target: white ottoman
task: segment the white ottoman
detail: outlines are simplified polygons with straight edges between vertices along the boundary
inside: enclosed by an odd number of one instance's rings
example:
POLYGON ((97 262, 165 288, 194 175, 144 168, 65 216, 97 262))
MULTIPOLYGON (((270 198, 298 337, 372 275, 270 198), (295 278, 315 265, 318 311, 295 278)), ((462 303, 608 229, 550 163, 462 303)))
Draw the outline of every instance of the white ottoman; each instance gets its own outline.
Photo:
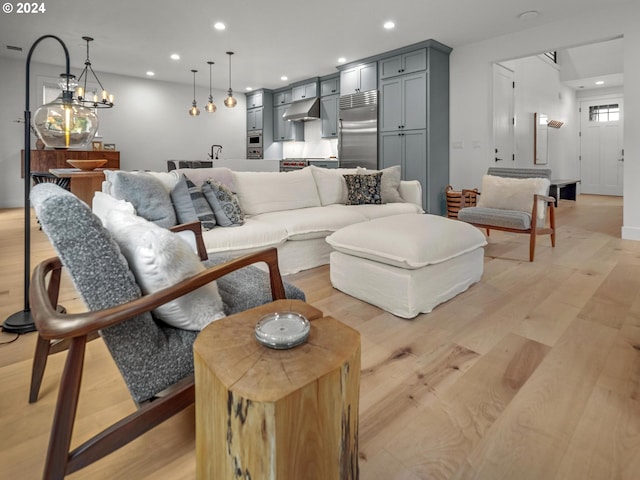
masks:
POLYGON ((448 300, 467 289, 481 278, 483 271, 484 247, 487 243, 485 237, 477 228, 465 223, 439 216, 426 214, 405 214, 380 218, 347 226, 328 236, 326 240, 335 250, 330 255, 330 278, 333 286, 346 293, 401 317, 412 318, 421 313, 428 313, 437 305, 448 300))

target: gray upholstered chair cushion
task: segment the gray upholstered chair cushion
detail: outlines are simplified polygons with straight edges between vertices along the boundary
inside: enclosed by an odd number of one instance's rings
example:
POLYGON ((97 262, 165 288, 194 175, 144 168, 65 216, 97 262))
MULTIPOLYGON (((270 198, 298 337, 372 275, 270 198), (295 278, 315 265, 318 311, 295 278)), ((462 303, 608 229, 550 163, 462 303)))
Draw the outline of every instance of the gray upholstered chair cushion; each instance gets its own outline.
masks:
POLYGON ((510 178, 546 178, 551 179, 551 169, 517 168, 495 167, 489 167, 487 173, 489 175, 510 178))
MULTIPOLYGON (((72 194, 53 184, 41 184, 34 187, 31 194, 31 201, 41 225, 71 277, 79 293, 89 310, 98 310, 118 305, 139 297, 140 291, 119 248, 101 222, 82 201, 72 194)), ((198 332, 176 329, 156 320, 149 314, 144 314, 112 327, 102 330, 101 334, 123 376, 135 402, 142 402, 181 379, 193 373, 192 345, 198 332)), ((219 289, 228 314, 243 310, 246 305, 255 306, 271 300, 269 284, 266 273, 256 268, 247 268, 228 279, 219 281, 219 289)), ((304 299, 304 294, 298 289, 289 285, 285 290, 295 298, 304 299)))
POLYGON ((458 219, 473 224, 487 225, 522 230, 528 230, 531 226, 531 214, 514 210, 508 210, 480 207, 468 207, 461 209, 458 213, 458 219))

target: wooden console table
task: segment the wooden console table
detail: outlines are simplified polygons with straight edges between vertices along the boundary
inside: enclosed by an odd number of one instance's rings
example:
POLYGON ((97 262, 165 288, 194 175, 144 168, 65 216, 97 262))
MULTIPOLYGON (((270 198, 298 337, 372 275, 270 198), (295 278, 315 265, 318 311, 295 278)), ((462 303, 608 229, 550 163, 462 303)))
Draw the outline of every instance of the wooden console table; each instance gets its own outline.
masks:
POLYGON ((94 193, 102 190, 102 183, 105 179, 104 168, 88 171, 75 168, 53 168, 48 171, 57 177, 70 179, 70 191, 91 207, 94 193))
POLYGON ((358 476, 358 428, 360 361, 360 336, 358 332, 330 317, 323 317, 319 310, 299 300, 281 300, 213 322, 201 331, 194 344, 194 356, 196 399, 196 439, 197 479, 217 479, 250 478, 254 480, 356 480, 358 476), (288 350, 274 350, 257 343, 254 332, 255 325, 263 315, 280 311, 296 311, 311 320, 311 330, 308 342, 288 350))
MULTIPOLYGON (((78 159, 85 160, 106 159, 107 161, 103 168, 112 169, 120 169, 120 152, 108 150, 84 150, 60 149, 58 150, 31 150, 30 155, 30 168, 31 172, 48 172, 52 169, 61 169, 70 168, 70 165, 65 161, 68 159, 78 159)), ((24 150, 20 154, 22 163, 24 159, 24 150)), ((23 164, 20 172, 24 172, 23 164)))

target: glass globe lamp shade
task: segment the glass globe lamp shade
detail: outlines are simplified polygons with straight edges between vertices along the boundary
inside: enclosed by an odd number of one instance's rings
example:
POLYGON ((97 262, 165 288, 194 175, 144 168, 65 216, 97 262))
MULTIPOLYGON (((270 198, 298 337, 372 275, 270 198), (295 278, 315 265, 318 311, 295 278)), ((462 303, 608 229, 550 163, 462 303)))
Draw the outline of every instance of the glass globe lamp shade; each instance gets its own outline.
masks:
POLYGON ((213 100, 212 96, 209 96, 209 100, 205 107, 205 109, 208 113, 212 113, 216 112, 217 108, 217 107, 213 101, 213 100))
POLYGON ((237 101, 232 95, 231 89, 230 88, 228 97, 225 98, 224 103, 226 107, 231 108, 235 107, 237 105, 237 101))
POLYGON ((96 135, 99 124, 98 118, 92 109, 84 106, 73 100, 71 91, 63 91, 60 96, 50 103, 43 105, 35 111, 32 122, 37 135, 47 147, 56 148, 82 147, 88 145, 96 135))
POLYGON ((200 111, 195 102, 194 102, 192 106, 189 110, 189 115, 195 117, 195 116, 199 116, 200 112, 200 111))

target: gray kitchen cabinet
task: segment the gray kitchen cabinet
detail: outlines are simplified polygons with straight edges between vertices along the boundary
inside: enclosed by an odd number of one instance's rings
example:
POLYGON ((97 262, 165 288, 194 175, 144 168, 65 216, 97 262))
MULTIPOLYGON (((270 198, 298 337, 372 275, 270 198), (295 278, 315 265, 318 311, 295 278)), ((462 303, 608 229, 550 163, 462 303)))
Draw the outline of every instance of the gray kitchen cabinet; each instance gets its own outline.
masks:
POLYGON ((380 77, 381 80, 397 76, 426 70, 427 66, 427 49, 422 48, 413 51, 389 57, 379 61, 380 77))
POLYGON ((276 105, 273 110, 273 140, 277 142, 284 141, 304 141, 304 126, 303 122, 295 122, 284 120, 283 115, 289 107, 289 103, 284 105, 276 105))
POLYGON ((422 72, 390 78, 380 82, 380 131, 391 131, 415 129, 423 129, 427 127, 427 72, 422 72))
POLYGON ((423 207, 429 214, 445 214, 445 190, 449 182, 449 56, 452 49, 432 40, 396 50, 380 56, 379 63, 380 80, 379 87, 379 166, 401 165, 403 179, 420 180, 423 192, 423 207))
POLYGON ((339 77, 323 80, 320 85, 321 96, 325 96, 332 95, 340 93, 339 82, 339 77))
POLYGON ((317 82, 313 82, 302 85, 296 86, 292 88, 292 100, 297 101, 317 97, 318 86, 317 82))
POLYGON ((368 63, 359 65, 340 71, 340 90, 342 95, 368 91, 377 89, 377 62, 368 63))
POLYGON ((339 95, 335 94, 321 97, 320 111, 321 125, 321 138, 336 138, 338 133, 338 113, 339 95))
POLYGON ((273 94, 273 100, 274 106, 289 104, 292 102, 292 93, 291 89, 279 92, 273 94))
POLYGON ((263 130, 263 106, 258 108, 251 108, 247 110, 247 131, 259 130, 263 130))
POLYGON ((250 108, 263 107, 263 94, 260 90, 252 93, 246 94, 246 104, 247 102, 246 108, 250 108))

